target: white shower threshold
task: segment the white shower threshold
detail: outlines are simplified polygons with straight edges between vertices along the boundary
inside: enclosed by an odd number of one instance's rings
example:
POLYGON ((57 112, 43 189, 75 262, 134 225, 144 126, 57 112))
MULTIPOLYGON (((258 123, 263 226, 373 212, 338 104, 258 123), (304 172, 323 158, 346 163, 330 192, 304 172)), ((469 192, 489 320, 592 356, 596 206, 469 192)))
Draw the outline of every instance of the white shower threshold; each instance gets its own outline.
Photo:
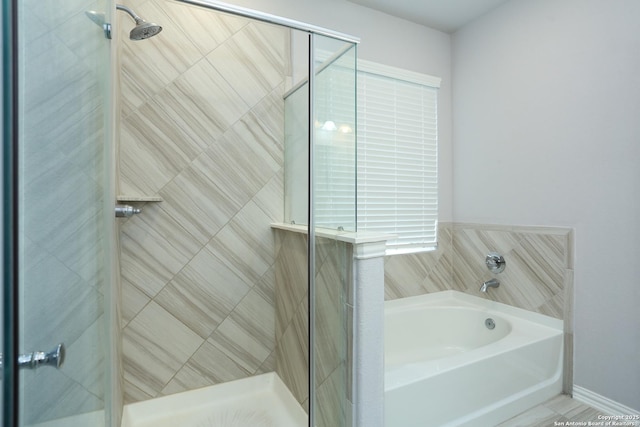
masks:
POLYGON ((141 402, 125 405, 121 427, 211 427, 215 426, 236 427, 298 427, 307 424, 307 415, 278 376, 274 372, 256 376, 141 402))

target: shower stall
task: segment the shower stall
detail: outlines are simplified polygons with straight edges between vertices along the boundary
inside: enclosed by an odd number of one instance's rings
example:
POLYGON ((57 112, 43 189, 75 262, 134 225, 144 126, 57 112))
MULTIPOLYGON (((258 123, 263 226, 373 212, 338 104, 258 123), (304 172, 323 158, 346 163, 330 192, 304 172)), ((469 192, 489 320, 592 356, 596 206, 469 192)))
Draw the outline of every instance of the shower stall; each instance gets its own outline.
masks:
POLYGON ((121 426, 123 408, 209 388, 243 384, 271 374, 305 415, 304 426, 351 426, 353 411, 352 301, 349 296, 353 280, 351 248, 335 236, 355 229, 355 72, 356 38, 262 13, 208 0, 146 0, 117 5, 109 0, 58 2, 47 0, 3 0, 3 212, 3 319, 2 426, 121 426), (115 218, 116 204, 126 217, 115 218))

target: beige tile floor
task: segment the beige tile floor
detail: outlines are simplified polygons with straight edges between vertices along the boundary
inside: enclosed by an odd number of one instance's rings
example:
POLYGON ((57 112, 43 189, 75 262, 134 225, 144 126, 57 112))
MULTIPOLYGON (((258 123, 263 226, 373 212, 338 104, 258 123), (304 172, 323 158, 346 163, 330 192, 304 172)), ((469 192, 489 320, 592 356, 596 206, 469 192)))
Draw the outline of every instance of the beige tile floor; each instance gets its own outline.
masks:
POLYGON ((598 415, 605 415, 605 414, 587 405, 577 401, 566 395, 559 395, 501 424, 496 427, 546 427, 551 426, 556 427, 573 425, 569 421, 576 422, 592 422, 592 425, 605 425, 602 419, 598 419, 598 415))

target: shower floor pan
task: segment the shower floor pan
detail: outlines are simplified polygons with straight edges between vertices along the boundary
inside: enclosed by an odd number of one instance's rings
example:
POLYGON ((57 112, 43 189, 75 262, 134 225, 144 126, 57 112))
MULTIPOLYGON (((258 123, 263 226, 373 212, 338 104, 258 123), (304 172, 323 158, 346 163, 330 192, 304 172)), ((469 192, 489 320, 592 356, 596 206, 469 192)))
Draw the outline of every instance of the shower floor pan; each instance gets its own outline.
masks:
POLYGON ((253 377, 131 404, 125 405, 123 414, 122 427, 249 427, 298 427, 307 425, 307 415, 280 379, 274 372, 253 377))

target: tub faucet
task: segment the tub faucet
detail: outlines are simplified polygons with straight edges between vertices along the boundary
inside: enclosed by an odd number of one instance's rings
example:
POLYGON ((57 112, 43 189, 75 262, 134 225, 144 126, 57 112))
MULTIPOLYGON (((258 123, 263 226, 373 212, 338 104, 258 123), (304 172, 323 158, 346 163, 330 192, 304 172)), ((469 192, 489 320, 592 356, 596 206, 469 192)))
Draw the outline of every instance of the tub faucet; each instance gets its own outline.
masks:
POLYGON ((481 286, 480 289, 481 292, 487 292, 488 288, 496 288, 500 286, 500 284, 499 280, 494 278, 484 282, 481 286))

